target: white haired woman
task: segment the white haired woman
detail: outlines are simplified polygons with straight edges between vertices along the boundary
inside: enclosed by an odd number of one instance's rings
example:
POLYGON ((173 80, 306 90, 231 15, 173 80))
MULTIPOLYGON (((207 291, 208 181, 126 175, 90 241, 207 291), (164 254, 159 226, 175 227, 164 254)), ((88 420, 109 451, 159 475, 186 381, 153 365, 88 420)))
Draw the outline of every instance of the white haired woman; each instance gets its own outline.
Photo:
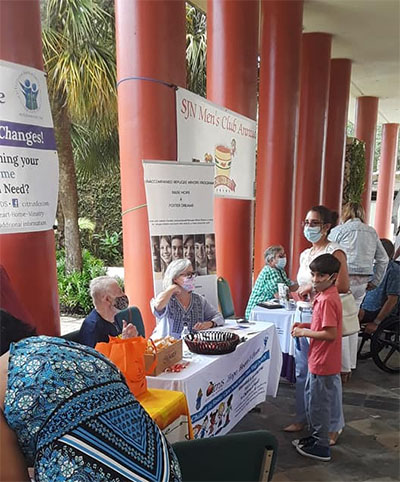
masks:
POLYGON ((151 300, 151 308, 153 313, 157 319, 157 325, 152 336, 162 337, 169 335, 179 339, 186 323, 190 331, 195 330, 204 330, 224 325, 224 319, 217 309, 210 305, 204 297, 194 292, 194 280, 196 275, 193 271, 192 263, 187 259, 179 259, 174 261, 167 267, 163 281, 164 290, 151 300))

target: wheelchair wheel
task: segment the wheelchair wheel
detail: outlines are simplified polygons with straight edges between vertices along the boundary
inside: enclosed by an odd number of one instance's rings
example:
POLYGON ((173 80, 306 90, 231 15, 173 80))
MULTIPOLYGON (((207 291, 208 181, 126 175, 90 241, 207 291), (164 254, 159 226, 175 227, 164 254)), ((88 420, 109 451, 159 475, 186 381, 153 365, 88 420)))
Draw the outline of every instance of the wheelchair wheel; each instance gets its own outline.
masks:
POLYGON ((385 321, 379 325, 371 340, 371 349, 372 357, 376 365, 381 369, 392 374, 400 372, 400 350, 399 329, 400 325, 399 320, 395 319, 385 321))

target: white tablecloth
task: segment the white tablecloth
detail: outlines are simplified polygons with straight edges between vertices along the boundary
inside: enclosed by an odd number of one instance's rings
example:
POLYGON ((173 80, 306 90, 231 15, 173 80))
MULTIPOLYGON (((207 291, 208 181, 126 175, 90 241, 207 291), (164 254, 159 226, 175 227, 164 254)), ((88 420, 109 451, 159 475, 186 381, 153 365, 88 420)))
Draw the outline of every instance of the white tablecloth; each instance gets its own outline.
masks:
POLYGON ((234 352, 226 355, 194 355, 190 362, 189 366, 179 373, 163 373, 156 377, 147 377, 149 388, 157 388, 181 391, 185 393, 188 403, 195 437, 200 438, 226 434, 254 407, 265 400, 266 395, 276 396, 278 387, 282 363, 282 355, 276 331, 275 325, 271 323, 255 323, 242 328, 234 322, 227 320, 226 325, 218 330, 230 330, 247 339, 244 343, 240 343, 234 352))
POLYGON ((294 356, 295 352, 294 339, 291 335, 291 327, 294 322, 294 311, 290 311, 282 308, 278 309, 271 309, 255 306, 251 312, 250 316, 250 320, 273 323, 276 327, 279 340, 282 352, 294 356))

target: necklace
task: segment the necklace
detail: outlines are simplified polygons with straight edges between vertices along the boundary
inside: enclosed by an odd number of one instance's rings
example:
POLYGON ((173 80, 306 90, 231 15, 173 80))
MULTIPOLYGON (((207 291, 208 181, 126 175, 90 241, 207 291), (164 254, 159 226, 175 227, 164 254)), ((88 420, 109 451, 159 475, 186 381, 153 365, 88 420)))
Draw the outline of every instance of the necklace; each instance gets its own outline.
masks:
POLYGON ((329 245, 329 241, 328 241, 321 247, 313 247, 310 252, 310 256, 313 257, 319 253, 323 251, 325 251, 326 247, 329 245))

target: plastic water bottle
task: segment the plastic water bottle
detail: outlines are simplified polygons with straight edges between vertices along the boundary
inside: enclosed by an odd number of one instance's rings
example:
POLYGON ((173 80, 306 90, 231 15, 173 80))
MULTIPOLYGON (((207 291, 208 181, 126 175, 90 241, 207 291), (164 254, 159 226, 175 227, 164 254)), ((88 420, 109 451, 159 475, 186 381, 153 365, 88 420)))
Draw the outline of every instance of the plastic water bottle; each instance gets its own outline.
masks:
POLYGON ((183 352, 183 357, 186 358, 190 358, 192 355, 185 342, 185 339, 186 335, 190 334, 190 332, 187 323, 184 323, 184 326, 181 333, 182 344, 183 352))

